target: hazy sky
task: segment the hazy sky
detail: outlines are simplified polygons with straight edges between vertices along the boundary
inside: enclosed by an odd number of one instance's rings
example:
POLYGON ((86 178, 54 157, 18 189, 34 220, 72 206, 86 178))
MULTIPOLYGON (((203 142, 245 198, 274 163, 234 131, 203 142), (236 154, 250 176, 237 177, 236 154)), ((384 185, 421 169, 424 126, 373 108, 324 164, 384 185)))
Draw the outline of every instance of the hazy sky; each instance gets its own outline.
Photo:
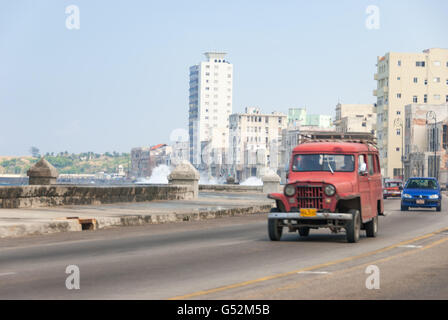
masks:
POLYGON ((228 52, 227 59, 234 64, 234 112, 243 111, 245 106, 260 106, 264 112, 279 111, 286 112, 289 107, 307 107, 308 112, 332 114, 339 99, 343 103, 375 103, 372 92, 376 85, 373 77, 377 57, 389 51, 419 52, 430 47, 448 47, 448 1, 361 1, 296 1, 226 0, 178 1, 22 0, 1 0, 0 5, 0 155, 26 155, 31 146, 37 146, 44 152, 118 151, 129 152, 132 147, 167 143, 172 129, 188 127, 188 67, 204 59, 203 52, 216 50, 228 52), (366 28, 366 7, 374 4, 380 8, 380 28, 372 31, 366 28), (80 12, 80 30, 66 29, 67 5, 78 5, 80 12))

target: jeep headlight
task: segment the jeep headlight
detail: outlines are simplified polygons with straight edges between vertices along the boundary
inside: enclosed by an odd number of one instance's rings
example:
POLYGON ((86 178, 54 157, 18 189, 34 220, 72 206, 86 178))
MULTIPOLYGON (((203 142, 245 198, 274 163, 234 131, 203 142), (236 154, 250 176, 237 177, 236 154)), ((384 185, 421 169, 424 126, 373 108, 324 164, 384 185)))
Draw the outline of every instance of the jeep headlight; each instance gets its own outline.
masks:
POLYGON ((285 186, 284 190, 284 194, 289 197, 293 196, 294 195, 296 191, 295 189, 296 189, 294 185, 290 184, 289 184, 285 186))
POLYGON ((406 194, 406 193, 401 196, 404 198, 411 198, 413 197, 409 194, 406 194))
POLYGON ((429 199, 437 199, 440 197, 436 194, 432 194, 434 195, 429 195, 429 199))
POLYGON ((333 196, 335 194, 336 190, 334 186, 332 185, 327 185, 324 190, 325 194, 328 196, 333 196))

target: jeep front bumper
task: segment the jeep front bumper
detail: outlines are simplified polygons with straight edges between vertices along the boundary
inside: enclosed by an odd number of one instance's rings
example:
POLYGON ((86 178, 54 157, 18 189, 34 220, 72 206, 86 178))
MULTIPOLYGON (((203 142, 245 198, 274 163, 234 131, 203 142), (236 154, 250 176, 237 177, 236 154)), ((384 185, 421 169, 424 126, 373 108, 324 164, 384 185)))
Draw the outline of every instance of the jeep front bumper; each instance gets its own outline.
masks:
POLYGON ((316 215, 311 217, 307 216, 303 216, 298 212, 271 212, 273 213, 269 213, 268 218, 271 219, 291 219, 298 220, 296 219, 305 220, 317 220, 321 219, 342 220, 352 220, 352 214, 346 213, 333 213, 317 212, 316 215))
POLYGON ((301 216, 300 212, 273 212, 268 214, 268 219, 274 219, 279 221, 280 226, 290 227, 290 230, 294 230, 299 227, 322 228, 330 228, 334 227, 338 228, 345 227, 353 218, 352 214, 348 213, 337 213, 317 212, 315 216, 301 216))

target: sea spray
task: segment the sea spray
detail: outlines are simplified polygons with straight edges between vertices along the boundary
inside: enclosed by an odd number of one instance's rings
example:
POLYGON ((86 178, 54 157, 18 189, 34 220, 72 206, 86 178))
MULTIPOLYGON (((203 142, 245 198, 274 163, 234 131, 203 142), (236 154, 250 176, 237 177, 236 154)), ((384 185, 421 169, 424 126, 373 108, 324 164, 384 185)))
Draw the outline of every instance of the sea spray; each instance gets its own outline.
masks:
POLYGON ((145 178, 139 178, 136 182, 136 184, 168 184, 168 176, 171 172, 171 168, 166 165, 159 165, 153 169, 151 175, 149 179, 145 178))
POLYGON ((247 179, 240 183, 240 185, 245 186, 261 186, 263 185, 263 181, 261 179, 254 176, 252 176, 248 178, 247 179))

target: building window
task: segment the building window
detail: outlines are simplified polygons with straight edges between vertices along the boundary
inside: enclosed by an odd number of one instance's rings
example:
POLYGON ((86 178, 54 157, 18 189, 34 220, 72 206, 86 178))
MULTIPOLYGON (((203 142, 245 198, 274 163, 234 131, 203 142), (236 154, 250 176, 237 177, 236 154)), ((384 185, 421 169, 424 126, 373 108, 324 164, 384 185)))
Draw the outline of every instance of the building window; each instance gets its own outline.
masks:
POLYGON ((399 77, 397 77, 398 82, 400 80, 402 79, 399 77))
POLYGON ((397 93, 397 98, 401 98, 401 93, 397 93))
POLYGON ((433 81, 436 83, 440 83, 440 77, 434 77, 433 81))
POLYGON ((401 60, 398 60, 397 63, 398 66, 401 66, 401 60))
POLYGON ((424 97, 424 103, 427 103, 427 94, 425 94, 424 97))
POLYGON ((439 94, 435 94, 434 96, 434 100, 440 100, 440 95, 439 94))
POLYGON ((440 61, 435 61, 434 60, 433 65, 438 67, 439 66, 441 65, 440 61))
POLYGON ((425 61, 417 61, 416 63, 416 67, 425 67, 425 61))
POLYGON ((446 95, 446 101, 448 104, 448 95, 446 95))
POLYGON ((442 138, 442 146, 445 150, 446 149, 448 148, 448 125, 443 125, 442 131, 443 129, 442 138))
POLYGON ((413 96, 413 103, 418 103, 418 97, 417 96, 413 96))
POLYGON ((414 83, 418 83, 418 78, 416 77, 414 77, 413 80, 414 83))
POLYGON ((400 151, 400 148, 398 147, 397 146, 396 151, 400 151))
POLYGON ((401 135, 401 129, 397 129, 396 132, 397 135, 401 135))
POLYGON ((401 111, 397 111, 396 114, 399 115, 401 114, 401 111))
POLYGON ((424 80, 424 85, 427 85, 428 83, 427 79, 424 80))

